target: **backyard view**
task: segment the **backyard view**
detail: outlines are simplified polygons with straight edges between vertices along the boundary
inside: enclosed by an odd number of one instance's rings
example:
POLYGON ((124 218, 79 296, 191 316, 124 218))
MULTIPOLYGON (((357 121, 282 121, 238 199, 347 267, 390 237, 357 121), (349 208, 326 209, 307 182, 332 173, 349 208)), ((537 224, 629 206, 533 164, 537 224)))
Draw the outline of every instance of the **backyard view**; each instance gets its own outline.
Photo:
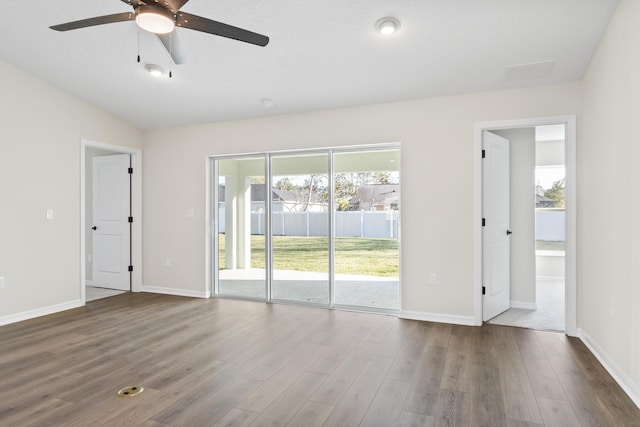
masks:
POLYGON ((400 212, 399 150, 393 149, 343 151, 335 152, 323 151, 221 159, 217 161, 217 248, 218 270, 216 281, 218 294, 250 298, 329 305, 356 306, 393 310, 399 308, 399 249, 398 245, 400 212), (267 238, 271 241, 270 253, 266 252, 267 238), (333 268, 329 265, 333 249, 333 268), (265 176, 267 163, 270 176, 265 176))
MULTIPOLYGON (((340 274, 360 274, 369 276, 390 277, 397 277, 399 268, 398 263, 398 243, 396 239, 371 238, 335 238, 335 273, 340 274)), ((296 271, 323 271, 327 269, 326 260, 326 249, 328 245, 328 239, 323 237, 273 236, 274 261, 280 269, 296 271)), ((254 234, 251 238, 251 267, 261 269, 265 268, 264 236, 254 234)), ((225 250, 224 235, 219 236, 219 245, 220 269, 224 269, 225 250)))
POLYGON ((545 167, 537 167, 535 171, 536 187, 536 251, 565 251, 565 166, 547 166, 545 167))

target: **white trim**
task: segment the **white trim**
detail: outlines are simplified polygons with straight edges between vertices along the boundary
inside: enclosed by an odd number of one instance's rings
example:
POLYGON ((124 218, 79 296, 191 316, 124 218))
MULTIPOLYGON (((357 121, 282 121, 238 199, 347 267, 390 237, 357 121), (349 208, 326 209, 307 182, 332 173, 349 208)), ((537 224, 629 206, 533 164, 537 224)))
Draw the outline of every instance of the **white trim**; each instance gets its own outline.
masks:
POLYGON ((474 235, 474 325, 482 325, 482 229, 481 225, 482 209, 482 165, 481 161, 482 139, 482 132, 486 130, 509 129, 558 124, 565 124, 566 128, 565 152, 566 184, 565 192, 566 202, 566 211, 565 286, 565 327, 567 335, 575 336, 577 332, 576 299, 576 180, 576 119, 575 115, 489 122, 477 122, 474 126, 474 209, 473 221, 474 235))
POLYGON ((464 316, 422 312, 406 311, 401 311, 398 315, 399 318, 404 319, 424 321, 440 323, 444 323, 468 326, 475 326, 475 318, 472 316, 464 316))
POLYGON ((23 321, 68 310, 80 307, 84 305, 83 301, 78 300, 68 302, 45 307, 30 310, 23 312, 0 317, 0 326, 6 325, 23 321))
POLYGON ((580 328, 577 328, 577 335, 591 352, 620 386, 635 404, 640 409, 640 386, 634 383, 634 382, 597 343, 594 339, 589 336, 587 332, 580 328))
POLYGON ((86 224, 85 211, 86 201, 85 192, 86 148, 91 147, 131 155, 132 159, 132 165, 134 172, 132 176, 132 215, 134 219, 132 226, 131 244, 132 248, 131 254, 134 267, 132 278, 132 292, 140 292, 142 284, 142 153, 140 149, 97 142, 82 138, 80 142, 80 244, 80 290, 82 306, 86 301, 86 244, 86 224))
POLYGON ((143 292, 171 295, 188 297, 197 298, 208 298, 212 296, 209 290, 204 291, 198 291, 181 289, 173 288, 160 287, 156 286, 142 285, 141 290, 143 292))
POLYGON ((565 251, 560 251, 540 250, 536 250, 535 253, 536 256, 557 257, 564 257, 565 255, 565 251))
POLYGON ((510 308, 519 309, 532 310, 536 310, 539 308, 538 307, 536 303, 519 301, 510 301, 510 308))
POLYGON ((212 213, 212 205, 214 197, 211 190, 211 180, 213 165, 212 157, 206 156, 205 163, 205 207, 204 211, 205 231, 205 284, 204 288, 209 296, 213 294, 214 290, 213 288, 212 271, 213 268, 211 258, 213 251, 213 239, 214 237, 212 223, 213 218, 212 213))
POLYGON ((564 277, 560 276, 536 276, 536 281, 551 282, 564 283, 565 279, 564 277))

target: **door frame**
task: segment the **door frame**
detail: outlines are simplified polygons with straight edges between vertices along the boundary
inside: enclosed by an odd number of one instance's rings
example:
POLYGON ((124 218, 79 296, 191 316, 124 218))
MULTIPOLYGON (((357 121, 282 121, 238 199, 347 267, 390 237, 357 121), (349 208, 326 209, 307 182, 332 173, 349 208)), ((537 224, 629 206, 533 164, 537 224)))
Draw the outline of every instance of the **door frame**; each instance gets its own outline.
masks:
POLYGON ((131 209, 134 220, 132 224, 131 237, 131 257, 134 268, 131 279, 131 292, 140 292, 142 287, 142 170, 142 151, 138 149, 93 141, 86 139, 81 139, 80 144, 80 248, 80 297, 82 306, 86 304, 86 261, 87 257, 86 238, 86 226, 87 222, 86 213, 86 187, 88 183, 86 177, 86 148, 96 148, 111 151, 117 154, 131 154, 131 163, 134 171, 131 184, 131 209))
POLYGON ((570 336, 577 336, 576 257, 576 210, 577 206, 576 195, 576 116, 572 115, 483 122, 477 122, 474 126, 474 317, 475 325, 482 326, 482 227, 481 223, 482 211, 482 132, 491 130, 510 129, 561 124, 565 124, 565 160, 566 180, 565 189, 566 211, 565 286, 565 333, 570 336))

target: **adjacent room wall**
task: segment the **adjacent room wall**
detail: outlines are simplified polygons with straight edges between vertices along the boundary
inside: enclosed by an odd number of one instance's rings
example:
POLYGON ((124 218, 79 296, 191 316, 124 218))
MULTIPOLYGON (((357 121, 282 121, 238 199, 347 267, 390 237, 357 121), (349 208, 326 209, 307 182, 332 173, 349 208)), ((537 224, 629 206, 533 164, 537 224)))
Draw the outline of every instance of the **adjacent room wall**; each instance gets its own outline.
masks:
POLYGON ((147 286, 204 294, 206 290, 205 271, 205 177, 207 156, 279 150, 396 142, 401 142, 402 206, 401 242, 402 308, 405 316, 473 323, 474 312, 474 222, 480 219, 474 217, 474 124, 478 122, 576 114, 580 112, 580 84, 566 84, 553 86, 436 98, 266 118, 189 126, 145 132, 144 180, 145 184, 144 211, 144 281, 147 286), (428 286, 428 273, 438 274, 438 285, 428 286), (186 218, 185 211, 194 208, 196 213, 195 219, 186 218), (163 264, 166 256, 172 260, 170 269, 163 264))
POLYGON ((510 237, 510 296, 513 308, 534 308, 536 303, 536 271, 535 248, 535 182, 534 178, 535 158, 535 127, 527 128, 499 130, 493 132, 510 140, 510 228, 513 233, 510 237))
POLYGON ((102 142, 141 148, 141 132, 133 127, 5 62, 0 62, 0 190, 0 276, 5 276, 5 287, 0 289, 0 324, 80 304, 80 138, 102 142), (53 220, 46 220, 46 209, 53 209, 53 220))
POLYGON ((640 299, 640 97, 640 2, 634 0, 622 0, 583 79, 584 102, 580 142, 578 146, 578 259, 578 323, 584 337, 635 394, 636 403, 640 404, 640 299))

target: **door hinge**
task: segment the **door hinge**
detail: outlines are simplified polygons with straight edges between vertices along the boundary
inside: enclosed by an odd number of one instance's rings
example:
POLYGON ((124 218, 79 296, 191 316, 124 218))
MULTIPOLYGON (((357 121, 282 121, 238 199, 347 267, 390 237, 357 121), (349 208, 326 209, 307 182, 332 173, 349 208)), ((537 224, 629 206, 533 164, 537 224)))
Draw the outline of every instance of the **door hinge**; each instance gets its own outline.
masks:
POLYGON ((482 286, 482 295, 485 295, 486 294, 486 290, 485 286, 482 286))
POLYGON ((128 173, 131 174, 133 174, 133 168, 131 167, 128 168, 128 173))
POLYGON ((131 223, 133 223, 133 217, 131 216, 128 217, 128 222, 131 223))
POLYGON ((482 218, 482 225, 483 227, 486 226, 486 219, 484 218, 482 218))
POLYGON ((482 149, 482 158, 485 158, 486 156, 486 150, 484 149, 482 149))
POLYGON ((128 271, 131 272, 133 272, 133 266, 131 265, 128 266, 128 271))

